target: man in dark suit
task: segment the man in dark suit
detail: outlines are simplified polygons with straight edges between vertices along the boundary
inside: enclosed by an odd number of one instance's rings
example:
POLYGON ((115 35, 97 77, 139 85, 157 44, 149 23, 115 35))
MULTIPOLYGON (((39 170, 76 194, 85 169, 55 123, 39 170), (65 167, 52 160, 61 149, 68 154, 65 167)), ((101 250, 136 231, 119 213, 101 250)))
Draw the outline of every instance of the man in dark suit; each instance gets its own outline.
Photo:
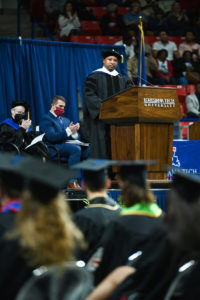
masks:
MULTIPOLYGON (((45 115, 41 121, 40 125, 40 129, 42 133, 46 133, 43 140, 48 146, 52 144, 58 148, 61 157, 67 158, 69 168, 73 164, 79 163, 81 159, 87 159, 89 155, 89 147, 83 147, 79 145, 70 143, 66 143, 67 141, 71 141, 79 139, 79 134, 78 132, 81 124, 77 123, 75 124, 68 119, 61 117, 64 112, 65 107, 66 103, 65 98, 61 96, 54 96, 51 101, 51 108, 49 112, 45 115)), ((80 189, 80 187, 76 180, 74 180, 68 183, 68 188, 80 189)), ((52 158, 55 159, 57 153, 53 149, 49 148, 50 152, 52 158)))

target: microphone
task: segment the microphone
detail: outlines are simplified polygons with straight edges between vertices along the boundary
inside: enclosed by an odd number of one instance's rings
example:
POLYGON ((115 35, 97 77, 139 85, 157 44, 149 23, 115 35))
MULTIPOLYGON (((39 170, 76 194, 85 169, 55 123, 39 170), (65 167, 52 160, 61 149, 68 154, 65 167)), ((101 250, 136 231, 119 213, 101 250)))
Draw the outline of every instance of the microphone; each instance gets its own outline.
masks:
MULTIPOLYGON (((138 74, 133 71, 130 72, 134 75, 136 75, 137 80, 138 78, 146 82, 148 85, 153 86, 154 86, 154 85, 142 77, 138 75, 138 74)), ((130 79, 132 82, 134 81, 130 79)))

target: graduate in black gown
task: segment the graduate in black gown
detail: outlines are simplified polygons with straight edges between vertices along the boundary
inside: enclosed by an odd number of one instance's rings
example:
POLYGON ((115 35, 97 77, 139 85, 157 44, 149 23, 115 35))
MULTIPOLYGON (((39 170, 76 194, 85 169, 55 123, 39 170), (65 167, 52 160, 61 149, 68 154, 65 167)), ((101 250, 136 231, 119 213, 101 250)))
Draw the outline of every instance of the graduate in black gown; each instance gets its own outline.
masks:
MULTIPOLYGON (((15 172, 25 178, 26 185, 22 197, 22 207, 17 215, 16 226, 13 231, 0 240, 0 281, 1 299, 11 300, 15 299, 19 290, 23 285, 32 275, 32 271, 36 268, 43 266, 47 267, 54 266, 65 267, 68 261, 74 260, 74 251, 77 244, 82 243, 83 237, 81 233, 72 221, 69 213, 69 209, 64 194, 60 193, 60 188, 74 175, 71 170, 57 166, 52 163, 43 163, 38 159, 28 156, 24 157, 21 156, 17 157, 13 157, 12 161, 15 172)), ((49 299, 48 281, 42 288, 46 297, 42 298, 49 299)), ((39 299, 36 295, 33 299, 39 299)))
POLYGON ((130 87, 132 87, 132 83, 124 76, 118 73, 116 70, 118 62, 121 58, 120 54, 113 50, 102 51, 103 61, 103 67, 92 72, 87 78, 85 83, 84 96, 83 119, 88 132, 90 144, 90 158, 110 158, 109 133, 109 128, 105 125, 103 121, 99 120, 99 115, 101 102, 109 97, 130 87))
POLYGON ((192 260, 198 261, 189 274, 189 275, 176 285, 174 291, 169 299, 179 299, 183 300, 190 299, 199 299, 200 287, 199 273, 200 250, 200 208, 199 204, 200 198, 200 179, 185 174, 177 173, 174 177, 171 190, 168 196, 168 206, 166 218, 167 231, 162 228, 155 233, 151 241, 145 249, 139 261, 132 265, 138 270, 120 285, 109 299, 115 300, 123 298, 127 300, 129 296, 139 300, 164 299, 171 285, 177 277, 179 268, 186 263, 192 260))
POLYGON ((163 215, 163 211, 158 206, 153 195, 149 189, 147 182, 147 172, 146 165, 151 162, 143 161, 122 161, 118 163, 120 165, 119 172, 119 182, 122 190, 120 198, 123 204, 123 208, 118 219, 114 220, 106 231, 101 243, 104 248, 104 252, 102 261, 96 271, 95 275, 96 283, 99 283, 107 275, 118 266, 126 265, 130 255, 138 250, 142 250, 143 246, 150 241, 152 237, 151 232, 160 228, 163 215))
MULTIPOLYGON (((199 268, 200 254, 200 209, 199 205, 200 197, 200 179, 185 174, 177 173, 174 177, 173 183, 167 199, 168 207, 164 224, 153 233, 151 239, 143 249, 143 252, 139 259, 131 262, 133 268, 132 273, 117 287, 116 282, 120 281, 118 270, 120 268, 115 269, 104 281, 100 283, 87 300, 119 300, 123 299, 126 300, 130 299, 139 300, 167 300, 172 299, 189 300, 198 300, 200 292, 199 268), (186 264, 192 261, 196 263, 191 266, 190 271, 183 277, 177 281, 176 280, 183 266, 187 269, 186 264)), ((129 270, 125 270, 127 274, 132 272, 129 270)))
POLYGON ((120 206, 112 199, 108 195, 108 189, 111 183, 110 178, 109 180, 108 175, 107 168, 113 164, 112 160, 108 160, 100 159, 99 160, 93 159, 89 159, 77 164, 72 166, 72 168, 79 168, 84 170, 84 180, 83 187, 87 193, 87 197, 89 202, 87 207, 80 210, 75 213, 74 217, 74 221, 79 228, 83 233, 88 244, 88 249, 80 254, 80 258, 88 262, 88 260, 98 247, 99 242, 103 235, 105 231, 109 226, 110 222, 118 217, 121 210, 120 206))
POLYGON ((0 155, 0 238, 9 230, 13 229, 15 225, 16 215, 20 211, 21 207, 21 194, 23 190, 24 184, 23 177, 16 173, 11 160, 13 156, 9 154, 0 155))

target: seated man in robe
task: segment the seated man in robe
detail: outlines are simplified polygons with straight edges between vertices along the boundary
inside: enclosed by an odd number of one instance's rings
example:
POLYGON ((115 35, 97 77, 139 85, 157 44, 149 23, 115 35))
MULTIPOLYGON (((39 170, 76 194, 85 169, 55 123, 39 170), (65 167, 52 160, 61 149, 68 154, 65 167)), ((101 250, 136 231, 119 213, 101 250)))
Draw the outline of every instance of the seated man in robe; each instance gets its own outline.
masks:
POLYGON ((42 141, 27 149, 26 148, 32 141, 37 135, 36 132, 32 131, 31 127, 32 121, 28 118, 29 112, 29 106, 27 102, 21 101, 13 101, 11 105, 11 117, 7 118, 0 123, 0 143, 3 144, 8 143, 12 143, 16 145, 20 151, 25 152, 28 154, 38 156, 44 158, 48 158, 48 150, 42 141))

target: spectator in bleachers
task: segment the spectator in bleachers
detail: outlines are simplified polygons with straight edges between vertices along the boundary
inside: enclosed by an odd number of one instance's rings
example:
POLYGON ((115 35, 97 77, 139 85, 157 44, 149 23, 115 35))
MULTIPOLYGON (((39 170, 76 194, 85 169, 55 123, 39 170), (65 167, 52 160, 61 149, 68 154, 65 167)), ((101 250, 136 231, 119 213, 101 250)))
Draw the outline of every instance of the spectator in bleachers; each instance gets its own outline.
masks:
POLYGON ((159 50, 163 49, 167 50, 168 54, 167 60, 171 61, 175 58, 177 58, 179 57, 179 53, 177 47, 177 45, 173 42, 168 40, 168 36, 166 32, 167 31, 161 31, 159 35, 160 37, 160 41, 156 42, 153 43, 152 48, 152 52, 154 57, 156 58, 159 50))
POLYGON ((61 1, 53 0, 45 0, 44 4, 45 10, 45 25, 50 33, 53 34, 54 34, 57 20, 59 15, 62 10, 63 12, 64 3, 65 5, 66 0, 59 0, 61 1))
MULTIPOLYGON (((145 46, 145 62, 146 66, 147 82, 146 84, 154 84, 154 71, 158 70, 157 69, 157 64, 155 59, 152 55, 151 52, 151 46, 147 44, 145 46)), ((138 56, 139 48, 138 44, 136 44, 134 49, 135 53, 134 57, 128 60, 127 65, 129 79, 130 78, 136 85, 137 83, 138 69, 138 56)))
POLYGON ((153 32, 155 36, 158 36, 161 31, 163 31, 167 32, 167 27, 166 18, 162 10, 160 9, 159 9, 155 12, 155 16, 151 17, 149 21, 149 29, 153 32))
POLYGON ((117 45, 123 45, 125 48, 126 56, 127 60, 133 57, 135 53, 134 52, 134 46, 135 44, 132 39, 132 35, 131 35, 128 33, 123 35, 122 40, 119 41, 114 44, 117 45))
POLYGON ((173 0, 158 0, 156 1, 158 6, 164 13, 166 16, 170 11, 172 6, 175 1, 173 0))
POLYGON ((73 4, 75 8, 76 9, 80 20, 92 20, 96 21, 96 17, 94 15, 91 7, 86 4, 81 0, 73 0, 73 4))
POLYGON ((102 32, 103 35, 121 35, 123 31, 124 27, 124 26, 121 15, 120 16, 117 12, 118 5, 114 3, 109 3, 106 8, 106 13, 102 18, 100 24, 100 25, 102 32))
POLYGON ((199 8, 199 0, 179 0, 180 5, 183 10, 187 11, 190 17, 193 18, 197 9, 199 8))
POLYGON ((191 94, 186 96, 186 101, 187 113, 187 117, 190 118, 200 118, 200 82, 199 82, 195 84, 195 93, 191 94))
POLYGON ((58 19, 58 23, 60 30, 60 37, 66 37, 66 38, 71 34, 76 34, 80 33, 80 23, 79 18, 75 9, 72 3, 73 2, 66 2, 66 5, 65 3, 64 8, 62 14, 60 14, 58 19))
POLYGON ((182 57, 176 60, 174 60, 173 65, 175 77, 177 78, 177 83, 179 84, 183 84, 194 83, 198 81, 200 81, 200 61, 194 61, 192 56, 192 52, 185 50, 182 57))
POLYGON ((199 8, 196 13, 196 15, 193 20, 193 25, 192 27, 194 31, 194 33, 196 37, 198 43, 200 43, 200 8, 199 8))
POLYGON ((179 50, 180 56, 183 56, 183 54, 186 50, 192 52, 193 59, 197 61, 199 58, 200 60, 200 44, 196 43, 195 38, 194 32, 192 31, 187 31, 185 37, 185 42, 181 43, 179 46, 179 50))
POLYGON ((155 79, 156 83, 161 85, 170 84, 176 84, 176 81, 174 77, 173 76, 173 69, 171 61, 167 60, 168 53, 167 50, 163 49, 162 49, 158 51, 156 62, 157 62, 157 69, 154 73, 155 75, 155 79))
POLYGON ((180 4, 177 2, 175 2, 172 6, 172 8, 168 16, 167 17, 168 33, 173 36, 180 36, 185 35, 185 32, 189 29, 190 25, 189 18, 186 11, 182 10, 180 4))
POLYGON ((149 17, 153 17, 154 16, 156 11, 158 8, 157 2, 154 0, 140 0, 141 10, 141 11, 145 16, 149 18, 149 17))
POLYGON ((141 8, 140 3, 139 1, 133 1, 131 5, 130 6, 130 12, 124 15, 123 20, 126 27, 126 31, 128 31, 131 35, 135 35, 138 32, 139 16, 142 16, 143 25, 144 31, 146 28, 146 22, 147 20, 145 15, 141 12, 141 8))

